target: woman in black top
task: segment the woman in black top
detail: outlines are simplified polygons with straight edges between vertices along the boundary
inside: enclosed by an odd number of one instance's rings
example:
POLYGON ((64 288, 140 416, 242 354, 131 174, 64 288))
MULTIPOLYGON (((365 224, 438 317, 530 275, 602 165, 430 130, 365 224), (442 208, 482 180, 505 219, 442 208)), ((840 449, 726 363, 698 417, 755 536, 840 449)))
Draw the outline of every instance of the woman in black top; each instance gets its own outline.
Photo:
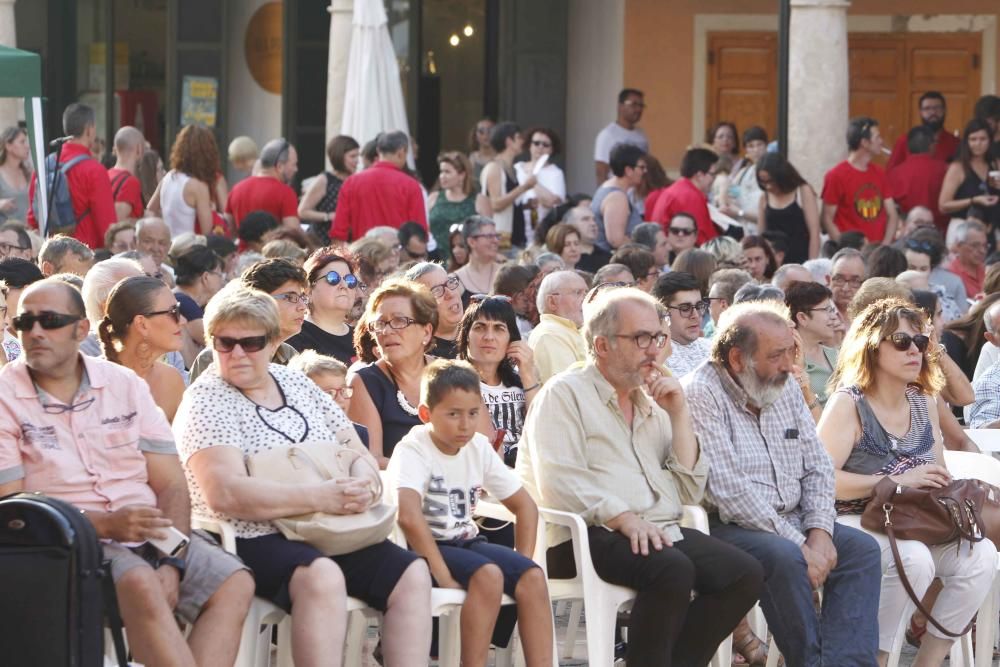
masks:
POLYGON ((335 215, 340 188, 345 180, 356 171, 359 155, 359 144, 352 137, 341 135, 332 138, 328 143, 326 151, 333 171, 325 171, 316 176, 299 205, 298 214, 301 220, 312 224, 310 230, 323 244, 329 243, 328 233, 335 215))
POLYGON ((993 232, 1000 227, 1000 189, 996 180, 990 180, 989 173, 1000 169, 995 157, 990 155, 991 131, 985 121, 974 119, 965 126, 957 159, 949 165, 942 186, 939 199, 939 209, 953 218, 965 219, 969 215, 971 207, 976 206, 983 211, 983 220, 993 232))
POLYGON ((354 274, 351 261, 336 253, 335 249, 328 247, 317 250, 306 261, 304 267, 312 289, 309 315, 303 323, 301 332, 288 339, 287 343, 299 351, 311 349, 321 354, 333 357, 350 366, 356 356, 353 343, 353 329, 346 320, 357 299, 363 294, 365 287, 354 274))
POLYGON ((788 236, 789 242, 783 263, 800 263, 819 256, 820 234, 819 212, 816 194, 794 167, 780 153, 766 153, 757 164, 757 182, 766 195, 761 197, 758 219, 758 235, 768 230, 782 231, 788 236))

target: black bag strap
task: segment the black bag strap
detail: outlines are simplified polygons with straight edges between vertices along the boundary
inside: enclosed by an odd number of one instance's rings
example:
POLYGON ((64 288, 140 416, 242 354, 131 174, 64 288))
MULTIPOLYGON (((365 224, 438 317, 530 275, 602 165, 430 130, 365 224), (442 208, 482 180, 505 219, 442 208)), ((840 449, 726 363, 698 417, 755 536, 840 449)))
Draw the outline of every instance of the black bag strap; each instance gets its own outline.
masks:
POLYGON ((102 580, 105 617, 111 632, 119 667, 128 667, 128 657, 123 634, 123 625, 118 605, 116 592, 111 572, 110 562, 106 561, 102 566, 103 572, 102 580))
POLYGON ((920 598, 915 593, 906 575, 898 549, 893 527, 887 511, 885 527, 897 572, 906 592, 920 613, 924 615, 931 624, 948 637, 957 638, 962 636, 971 630, 975 622, 974 617, 963 630, 957 633, 944 628, 932 615, 930 611, 924 606, 920 598))
POLYGON ((111 182, 113 190, 113 198, 117 198, 122 188, 127 180, 131 174, 124 171, 117 175, 111 182))

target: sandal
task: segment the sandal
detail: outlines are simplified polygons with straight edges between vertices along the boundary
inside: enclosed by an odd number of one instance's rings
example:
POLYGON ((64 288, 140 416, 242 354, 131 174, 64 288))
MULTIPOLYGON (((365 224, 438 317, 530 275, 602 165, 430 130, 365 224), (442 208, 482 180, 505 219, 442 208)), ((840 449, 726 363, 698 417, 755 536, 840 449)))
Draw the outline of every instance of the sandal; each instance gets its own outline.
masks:
POLYGON ((919 648, 921 645, 923 635, 927 632, 927 628, 926 624, 921 625, 916 623, 915 619, 911 617, 909 626, 905 632, 905 638, 908 644, 914 647, 919 648))
POLYGON ((768 650, 767 645, 758 638, 752 631, 749 631, 742 637, 733 636, 733 648, 734 654, 743 657, 744 661, 736 664, 744 664, 754 667, 763 667, 767 664, 768 650))

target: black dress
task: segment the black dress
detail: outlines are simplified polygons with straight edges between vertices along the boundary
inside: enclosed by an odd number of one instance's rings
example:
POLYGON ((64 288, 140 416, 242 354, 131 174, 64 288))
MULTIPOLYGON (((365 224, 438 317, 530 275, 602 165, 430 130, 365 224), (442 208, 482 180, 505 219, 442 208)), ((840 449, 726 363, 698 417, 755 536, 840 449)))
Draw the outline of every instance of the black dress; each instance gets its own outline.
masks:
POLYGON ((373 364, 358 370, 356 374, 362 380, 381 419, 382 431, 382 446, 383 456, 390 457, 395 446, 414 426, 422 424, 419 417, 406 411, 401 404, 406 400, 393 380, 377 365, 373 364))
POLYGON ((324 355, 333 357, 350 366, 357 357, 353 346, 353 337, 354 331, 352 327, 348 327, 348 334, 337 336, 326 331, 310 321, 305 320, 300 332, 286 341, 290 345, 297 351, 301 352, 308 349, 324 355))
MULTIPOLYGON (((957 189, 954 196, 955 200, 969 199, 982 195, 1000 195, 1000 191, 990 186, 988 180, 983 180, 973 169, 967 169, 965 173, 965 178, 957 189)), ((986 224, 991 232, 1000 229, 1000 204, 989 207, 983 207, 975 205, 983 211, 986 224)), ((951 218, 966 219, 970 206, 950 214, 951 218)), ((988 170, 997 170, 997 165, 991 160, 988 165, 988 170)), ((988 234, 992 246, 992 234, 988 234)))
POLYGON ((772 208, 768 197, 765 212, 766 230, 774 230, 783 232, 788 238, 788 246, 785 256, 785 263, 794 263, 801 264, 809 259, 809 234, 804 213, 797 196, 788 206, 781 208, 772 208))

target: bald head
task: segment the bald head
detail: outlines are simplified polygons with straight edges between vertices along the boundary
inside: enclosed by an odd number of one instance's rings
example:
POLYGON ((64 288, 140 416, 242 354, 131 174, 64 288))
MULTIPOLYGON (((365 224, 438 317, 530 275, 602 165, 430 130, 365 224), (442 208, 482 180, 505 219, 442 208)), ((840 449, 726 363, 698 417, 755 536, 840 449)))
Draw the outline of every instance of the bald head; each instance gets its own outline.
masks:
POLYGON ((153 217, 139 219, 136 225, 136 234, 137 248, 142 252, 152 256, 158 266, 164 263, 171 244, 171 236, 170 229, 162 219, 153 217))
POLYGON ((145 138, 139 130, 131 126, 122 126, 114 136, 114 151, 117 159, 116 167, 128 170, 134 174, 145 149, 145 138))
MULTIPOLYGON (((995 337, 999 331, 1000 333, 1000 300, 990 306, 986 311, 984 318, 984 324, 987 332, 995 337)), ((996 345, 996 341, 990 341, 992 342, 996 345)))
POLYGON ((47 278, 27 286, 21 296, 20 313, 26 309, 25 303, 29 304, 33 301, 33 297, 46 297, 46 300, 64 306, 58 312, 85 318, 85 305, 80 291, 73 285, 62 280, 51 278, 47 278))

